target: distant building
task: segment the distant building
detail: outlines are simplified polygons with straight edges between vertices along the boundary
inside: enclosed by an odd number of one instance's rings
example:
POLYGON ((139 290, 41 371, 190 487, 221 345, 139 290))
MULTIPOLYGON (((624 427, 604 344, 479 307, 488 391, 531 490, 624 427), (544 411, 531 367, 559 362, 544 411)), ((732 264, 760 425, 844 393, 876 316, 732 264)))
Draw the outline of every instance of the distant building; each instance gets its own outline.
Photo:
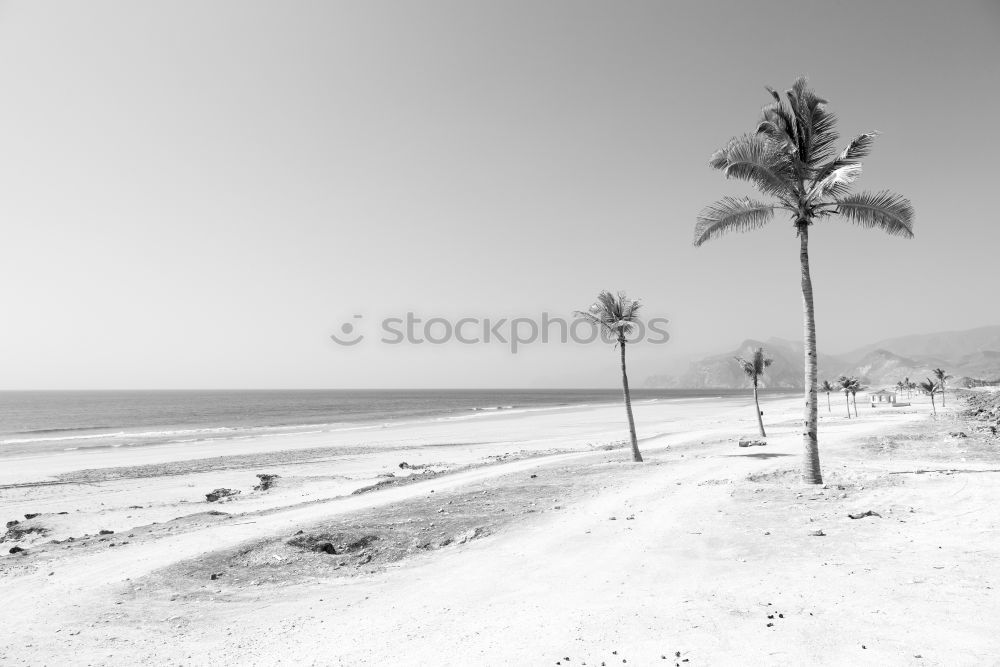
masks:
POLYGON ((875 392, 871 392, 869 396, 872 407, 886 406, 889 407, 895 407, 897 403, 897 395, 895 391, 881 390, 875 392))

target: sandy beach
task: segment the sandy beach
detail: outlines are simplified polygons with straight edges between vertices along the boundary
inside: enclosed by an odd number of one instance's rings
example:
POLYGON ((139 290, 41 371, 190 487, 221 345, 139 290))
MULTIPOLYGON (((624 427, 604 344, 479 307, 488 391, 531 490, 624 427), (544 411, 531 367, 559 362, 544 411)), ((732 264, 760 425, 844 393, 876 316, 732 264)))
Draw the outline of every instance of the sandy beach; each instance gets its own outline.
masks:
POLYGON ((0 660, 5 664, 48 664, 62 660, 91 664, 608 664, 996 664, 1000 543, 989 539, 1000 527, 997 441, 962 421, 952 399, 935 421, 921 398, 905 409, 860 408, 860 418, 850 420, 838 410, 820 413, 826 486, 805 486, 799 481, 799 398, 767 399, 762 405, 770 431, 765 447, 739 448, 737 439, 755 435, 754 415, 747 399, 654 400, 634 406, 646 463, 631 463, 623 442, 620 405, 580 406, 239 441, 197 451, 182 445, 13 457, 3 461, 0 500, 20 539, 4 541, 0 580, 5 607, 0 660), (235 496, 208 503, 204 495, 217 487, 240 490, 235 496), (258 474, 279 474, 272 489, 254 490, 258 474), (15 542, 26 551, 7 555, 15 542))

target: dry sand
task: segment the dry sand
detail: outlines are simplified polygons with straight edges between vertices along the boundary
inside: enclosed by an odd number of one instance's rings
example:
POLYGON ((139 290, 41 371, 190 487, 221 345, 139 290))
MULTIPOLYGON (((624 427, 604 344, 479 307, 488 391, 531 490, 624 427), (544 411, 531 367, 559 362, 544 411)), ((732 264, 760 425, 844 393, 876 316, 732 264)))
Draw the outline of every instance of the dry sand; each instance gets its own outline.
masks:
POLYGON ((0 556, 1 664, 228 664, 602 665, 1000 664, 1000 606, 994 589, 1000 582, 1000 449, 996 440, 965 425, 950 408, 935 421, 919 398, 909 409, 873 409, 861 404, 859 420, 821 411, 821 443, 826 487, 805 486, 798 479, 800 398, 764 401, 768 446, 739 449, 736 438, 755 435, 752 404, 741 399, 640 402, 635 408, 647 463, 633 465, 622 445, 621 406, 578 407, 231 442, 208 450, 171 446, 2 459, 0 498, 7 520, 20 519, 14 530, 35 529, 16 541, 27 553, 0 556), (203 494, 220 486, 242 490, 230 501, 208 503, 203 494), (274 489, 253 491, 257 472, 281 474, 274 489))

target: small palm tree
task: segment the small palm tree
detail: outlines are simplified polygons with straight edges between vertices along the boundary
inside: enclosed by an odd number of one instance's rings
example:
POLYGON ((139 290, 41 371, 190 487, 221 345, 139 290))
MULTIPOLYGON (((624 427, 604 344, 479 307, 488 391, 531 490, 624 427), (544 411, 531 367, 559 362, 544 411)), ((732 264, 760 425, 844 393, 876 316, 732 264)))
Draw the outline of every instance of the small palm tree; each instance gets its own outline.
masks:
POLYGON ((941 368, 937 368, 932 371, 940 386, 940 391, 942 398, 942 406, 946 408, 946 396, 945 392, 946 386, 946 380, 952 378, 952 376, 945 373, 947 372, 941 368))
POLYGON ((765 431, 762 421, 762 414, 759 406, 758 393, 758 387, 759 379, 763 376, 765 369, 773 363, 773 360, 765 356, 763 348, 757 348, 753 353, 749 360, 738 357, 734 357, 743 371, 752 383, 758 423, 761 437, 766 437, 765 431))
POLYGON ((926 382, 919 383, 919 387, 929 394, 931 396, 933 413, 936 418, 936 408, 934 396, 940 390, 940 386, 937 382, 933 381, 929 378, 927 378, 926 382))
POLYGON ((836 389, 828 380, 824 380, 820 388, 820 389, 826 393, 828 400, 828 412, 832 412, 830 401, 830 393, 836 389))
POLYGON ((587 312, 575 311, 576 317, 588 321, 597 326, 603 336, 615 343, 620 349, 622 381, 633 457, 634 462, 643 462, 637 442, 635 427, 630 398, 630 393, 626 369, 626 358, 625 354, 626 338, 634 331, 640 307, 639 301, 629 299, 624 292, 619 292, 615 295, 608 291, 602 291, 598 296, 596 301, 587 312))
POLYGON ((857 392, 863 388, 860 382, 857 378, 852 377, 850 380, 851 382, 849 390, 851 395, 854 407, 855 417, 858 417, 858 413, 856 400, 856 396, 857 392))
POLYGON ((789 214, 798 239, 804 320, 805 398, 803 441, 804 450, 803 473, 806 482, 822 484, 818 445, 817 382, 818 369, 814 304, 808 252, 809 229, 815 222, 834 216, 839 216, 862 227, 879 229, 891 235, 912 237, 913 209, 908 199, 889 191, 849 194, 849 188, 862 173, 861 159, 869 153, 877 132, 858 135, 841 153, 835 153, 834 146, 838 139, 834 116, 826 110, 826 101, 809 89, 805 78, 801 76, 785 94, 785 99, 775 90, 767 88, 774 101, 762 110, 762 117, 754 133, 735 138, 711 157, 710 166, 723 171, 727 177, 743 179, 754 185, 769 201, 752 200, 748 197, 726 197, 702 210, 696 223, 694 243, 697 247, 728 232, 757 230, 770 222, 777 210, 789 214))
POLYGON ((896 383, 896 388, 901 398, 902 394, 905 387, 905 383, 901 380, 896 383))
POLYGON ((843 375, 838 377, 837 383, 842 391, 844 392, 847 405, 847 415, 850 420, 851 417, 850 392, 854 382, 854 379, 843 375))
POLYGON ((913 382, 907 377, 904 380, 904 385, 907 391, 907 395, 908 399, 912 397, 912 390, 916 388, 917 385, 913 382))

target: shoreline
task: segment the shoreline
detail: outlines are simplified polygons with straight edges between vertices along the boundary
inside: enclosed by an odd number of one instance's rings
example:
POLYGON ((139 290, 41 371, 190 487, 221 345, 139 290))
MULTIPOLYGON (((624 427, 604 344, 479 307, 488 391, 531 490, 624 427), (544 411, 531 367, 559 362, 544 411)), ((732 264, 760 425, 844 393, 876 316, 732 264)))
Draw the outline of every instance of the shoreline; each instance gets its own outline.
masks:
MULTIPOLYGON (((418 438, 421 445, 436 445, 463 440, 466 433, 480 433, 490 422, 608 411, 608 423, 613 425, 622 420, 613 413, 622 411, 619 400, 601 403, 574 404, 490 411, 383 422, 378 421, 347 424, 340 428, 304 430, 274 433, 253 433, 202 440, 191 440, 132 445, 5 451, 0 448, 0 486, 35 481, 58 481, 55 476, 75 470, 187 459, 206 459, 257 453, 323 447, 374 447, 380 444, 408 442, 418 438)), ((701 402, 719 401, 728 409, 741 402, 742 395, 722 397, 684 397, 665 399, 645 399, 635 402, 636 407, 669 406, 685 407, 689 403, 696 405, 701 402)), ((786 395, 762 397, 763 402, 785 400, 786 395)), ((548 420, 549 432, 559 429, 558 420, 548 420)), ((614 432, 603 424, 599 431, 606 433, 614 432)), ((549 437, 543 433, 534 442, 549 437)))
MULTIPOLYGON (((549 402, 502 405, 454 406, 432 410, 424 407, 425 414, 394 413, 391 409, 361 418, 346 412, 337 420, 240 424, 227 423, 224 416, 217 422, 193 423, 153 423, 133 426, 89 425, 70 427, 46 425, 42 428, 6 432, 0 439, 0 457, 40 454, 50 452, 199 443, 205 445, 230 440, 290 436, 306 433, 326 433, 386 426, 407 426, 426 422, 474 419, 499 414, 517 414, 541 411, 609 406, 621 402, 612 390, 575 390, 581 395, 604 393, 613 395, 591 397, 581 402, 567 401, 554 390, 537 390, 540 396, 554 394, 549 402)), ((636 390, 636 403, 730 397, 742 395, 742 390, 713 389, 709 390, 636 390), (646 397, 642 394, 672 392, 679 395, 646 397)), ((511 390, 510 398, 524 398, 531 395, 531 390, 511 390)), ((144 392, 153 397, 162 393, 197 395, 204 392, 144 392)), ((344 390, 336 393, 356 398, 367 393, 344 390)), ((385 397, 393 392, 368 391, 375 397, 385 397)), ((774 397, 786 397, 787 390, 774 390, 774 397)), ((440 397, 443 402, 449 393, 461 395, 459 391, 443 393, 440 397)), ((434 390, 426 390, 427 397, 436 398, 434 390)), ((497 392, 490 392, 489 396, 497 399, 503 397, 497 392)), ((280 393, 261 390, 262 395, 280 393)), ((465 398, 476 396, 477 392, 471 391, 465 398)), ((107 392, 114 394, 128 394, 137 392, 107 392)), ((86 394, 99 394, 103 392, 79 392, 86 394)), ((56 396, 66 392, 51 392, 56 396)), ((228 392, 214 392, 224 396, 228 392)), ((242 392, 229 392, 236 396, 242 392)), ((12 394, 28 392, 6 392, 12 394)))

